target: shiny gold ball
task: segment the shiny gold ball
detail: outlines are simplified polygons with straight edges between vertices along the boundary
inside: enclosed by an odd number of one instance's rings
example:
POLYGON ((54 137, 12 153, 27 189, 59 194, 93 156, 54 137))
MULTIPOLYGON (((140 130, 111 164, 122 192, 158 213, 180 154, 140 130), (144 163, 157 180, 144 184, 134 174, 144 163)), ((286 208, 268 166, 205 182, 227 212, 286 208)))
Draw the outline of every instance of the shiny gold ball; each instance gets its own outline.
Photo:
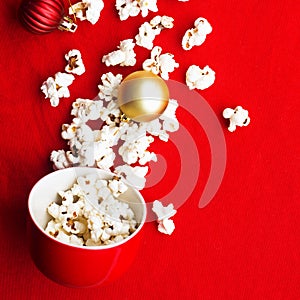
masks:
POLYGON ((118 104, 121 111, 129 118, 138 122, 146 122, 151 121, 159 117, 163 113, 167 106, 169 101, 169 92, 166 82, 158 76, 148 71, 136 71, 127 76, 122 82, 119 87, 118 94, 118 104))

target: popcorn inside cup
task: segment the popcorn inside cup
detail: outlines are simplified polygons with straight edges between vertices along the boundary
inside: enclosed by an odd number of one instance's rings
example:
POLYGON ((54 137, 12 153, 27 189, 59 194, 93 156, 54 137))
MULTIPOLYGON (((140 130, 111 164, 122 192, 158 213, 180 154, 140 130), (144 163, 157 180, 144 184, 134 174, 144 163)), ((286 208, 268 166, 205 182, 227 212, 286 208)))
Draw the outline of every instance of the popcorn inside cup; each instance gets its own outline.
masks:
POLYGON ((117 175, 110 180, 100 179, 94 173, 78 177, 76 181, 70 189, 58 192, 61 203, 53 202, 48 206, 47 211, 51 218, 45 229, 46 233, 57 239, 61 242, 78 246, 98 246, 107 245, 120 242, 130 236, 137 229, 138 225, 133 211, 126 202, 120 201, 122 194, 129 188, 120 179, 117 175))

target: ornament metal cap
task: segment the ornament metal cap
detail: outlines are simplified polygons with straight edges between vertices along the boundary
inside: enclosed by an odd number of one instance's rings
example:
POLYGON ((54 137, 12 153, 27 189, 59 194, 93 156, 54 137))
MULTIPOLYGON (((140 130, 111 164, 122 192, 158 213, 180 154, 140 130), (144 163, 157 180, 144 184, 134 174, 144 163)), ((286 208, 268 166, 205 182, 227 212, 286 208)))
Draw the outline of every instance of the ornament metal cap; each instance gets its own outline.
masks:
POLYGON ((64 16, 59 26, 58 27, 59 30, 64 31, 69 31, 73 33, 75 32, 77 28, 77 24, 75 24, 73 20, 69 17, 68 16, 64 16))

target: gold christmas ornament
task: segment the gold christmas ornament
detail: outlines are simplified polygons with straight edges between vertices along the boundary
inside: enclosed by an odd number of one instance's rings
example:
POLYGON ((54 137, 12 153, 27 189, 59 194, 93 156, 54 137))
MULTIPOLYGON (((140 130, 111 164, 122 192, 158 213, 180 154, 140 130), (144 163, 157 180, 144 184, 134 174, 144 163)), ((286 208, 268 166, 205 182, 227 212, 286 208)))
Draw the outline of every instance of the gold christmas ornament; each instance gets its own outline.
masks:
POLYGON ((129 118, 138 122, 146 122, 151 121, 159 117, 163 113, 167 106, 169 101, 169 91, 167 85, 163 79, 149 71, 136 71, 127 76, 122 82, 119 87, 118 94, 118 104, 121 111, 129 118))

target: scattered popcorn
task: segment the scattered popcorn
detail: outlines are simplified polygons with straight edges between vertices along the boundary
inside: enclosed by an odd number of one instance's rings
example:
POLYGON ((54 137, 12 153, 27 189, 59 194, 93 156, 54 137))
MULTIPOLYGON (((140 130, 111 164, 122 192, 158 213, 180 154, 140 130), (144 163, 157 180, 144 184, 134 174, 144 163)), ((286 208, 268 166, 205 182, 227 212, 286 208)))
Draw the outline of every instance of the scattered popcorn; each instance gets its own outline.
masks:
POLYGON ((209 66, 205 66, 202 70, 200 67, 195 65, 191 65, 188 69, 186 73, 186 83, 190 90, 194 89, 198 89, 203 90, 209 87, 214 83, 215 79, 215 73, 209 66))
POLYGON ((174 55, 169 53, 164 54, 160 55, 159 60, 160 70, 160 74, 163 79, 167 80, 169 79, 169 75, 168 74, 172 72, 177 68, 179 67, 179 65, 174 59, 174 55))
POLYGON ((204 18, 200 17, 201 18, 196 19, 194 23, 195 28, 189 29, 187 30, 182 40, 182 46, 184 50, 189 50, 194 46, 199 46, 204 43, 205 39, 206 39, 206 35, 212 32, 212 28, 208 21, 204 18))
POLYGON ((72 15, 74 14, 76 18, 80 19, 81 21, 86 20, 87 20, 94 25, 99 19, 100 18, 100 14, 104 7, 104 4, 102 0, 81 0, 83 1, 70 6, 69 9, 69 14, 72 15))
MULTIPOLYGON (((126 203, 121 202, 116 199, 129 188, 121 179, 122 178, 137 189, 143 189, 146 181, 145 177, 148 171, 148 166, 131 166, 135 164, 144 165, 148 162, 157 160, 156 154, 147 150, 156 136, 167 142, 170 135, 166 132, 173 132, 179 129, 179 123, 176 117, 177 101, 171 98, 167 108, 159 118, 147 123, 138 123, 122 120, 122 114, 117 104, 118 89, 123 75, 108 73, 101 75, 102 84, 98 85, 100 100, 78 99, 73 103, 71 113, 74 117, 72 123, 62 125, 62 138, 68 141, 70 151, 60 150, 52 152, 50 158, 56 170, 74 166, 91 166, 112 171, 117 175, 110 180, 100 180, 92 176, 80 177, 70 190, 58 192, 62 204, 52 202, 47 209, 52 218, 46 226, 46 232, 61 242, 84 246, 97 246, 120 242, 136 230, 137 224, 133 212, 126 203), (118 153, 125 164, 114 167, 116 155, 114 147, 118 146, 118 153), (91 128, 88 122, 100 120, 99 127, 91 128)), ((139 27, 139 32, 135 37, 136 44, 152 51, 150 59, 144 60, 143 69, 161 76, 164 80, 169 80, 169 74, 179 67, 172 53, 162 53, 162 48, 158 46, 153 48, 154 39, 164 29, 174 28, 174 19, 167 16, 156 16, 149 22, 145 22, 139 27)), ((80 51, 73 48, 65 56, 68 63, 64 70, 69 74, 58 72, 54 78, 50 77, 43 83, 41 90, 50 101, 52 106, 58 106, 60 98, 70 96, 68 88, 75 78, 72 74, 81 75, 85 70, 80 51)), ((115 6, 122 21, 140 14, 145 18, 150 11, 157 12, 157 0, 116 0, 115 6)), ((118 49, 103 56, 102 61, 107 66, 132 66, 136 64, 135 44, 131 38, 120 42, 118 49)), ((93 24, 99 20, 104 4, 102 0, 83 0, 69 7, 69 14, 74 14, 79 20, 87 20, 93 24)), ((182 40, 183 50, 189 50, 204 43, 207 34, 212 33, 212 27, 205 18, 200 17, 194 23, 194 28, 187 30, 182 40)), ((186 72, 186 83, 189 89, 206 89, 215 82, 215 73, 208 65, 202 69, 192 64, 186 72)), ((155 199, 152 210, 157 215, 158 231, 171 236, 175 228, 175 224, 170 218, 176 214, 173 203, 165 207, 155 199)), ((223 117, 230 120, 229 131, 234 132, 237 126, 246 126, 251 122, 247 111, 238 105, 235 109, 227 108, 223 111, 223 117)), ((185 3, 189 0, 178 0, 185 3)))
POLYGON ((126 58, 125 57, 125 53, 121 50, 117 50, 112 52, 111 52, 108 54, 103 56, 102 61, 102 62, 106 64, 106 66, 111 66, 119 65, 124 62, 126 58))
POLYGON ((83 99, 79 98, 74 102, 73 101, 71 115, 74 115, 75 117, 73 120, 74 123, 73 126, 78 127, 81 123, 85 123, 89 120, 96 120, 103 114, 105 109, 102 101, 95 101, 87 99, 83 99))
POLYGON ((150 59, 146 59, 143 64, 143 69, 147 71, 150 71, 155 74, 158 75, 160 71, 159 60, 159 55, 161 54, 162 50, 162 48, 158 46, 157 46, 152 49, 150 57, 151 57, 150 59))
POLYGON ((154 31, 155 29, 156 35, 160 33, 162 29, 170 29, 174 27, 174 20, 172 17, 166 16, 155 16, 150 22, 151 27, 152 27, 154 31))
POLYGON ((153 212, 157 215, 158 221, 160 221, 164 219, 167 219, 172 217, 176 214, 176 210, 174 210, 174 205, 172 204, 167 205, 169 206, 164 207, 160 201, 156 200, 153 203, 153 209, 152 207, 153 212))
POLYGON ((119 148, 119 153, 122 157, 124 162, 128 164, 133 164, 137 162, 139 159, 139 164, 144 165, 151 160, 157 161, 157 158, 155 154, 146 150, 154 140, 155 139, 151 136, 143 136, 132 140, 126 141, 119 148))
POLYGON ((140 11, 137 1, 125 0, 116 0, 116 2, 115 6, 118 11, 119 16, 121 21, 128 19, 128 17, 134 17, 138 15, 140 11))
POLYGON ((65 59, 66 59, 68 63, 66 67, 65 66, 65 71, 68 73, 72 73, 78 75, 82 75, 85 71, 85 67, 82 60, 80 51, 75 49, 72 50, 71 50, 65 55, 65 59))
POLYGON ((139 27, 139 31, 138 35, 135 36, 136 44, 147 49, 151 50, 153 47, 153 42, 156 36, 155 32, 150 24, 151 23, 145 22, 139 27))
POLYGON ((116 0, 116 2, 115 6, 118 11, 119 16, 121 21, 128 19, 128 17, 136 17, 140 12, 142 16, 145 17, 147 16, 149 11, 156 12, 158 11, 157 4, 157 0, 116 0))
POLYGON ((70 86, 75 78, 72 74, 69 74, 59 72, 55 74, 55 78, 50 77, 44 82, 43 83, 41 87, 42 92, 45 94, 45 98, 49 98, 50 100, 51 106, 55 107, 58 106, 60 98, 65 97, 65 98, 70 97, 68 86, 70 86))
POLYGON ((172 204, 167 205, 169 206, 164 207, 160 201, 156 200, 153 203, 152 211, 157 215, 158 229, 160 232, 166 234, 171 235, 175 229, 175 225, 174 222, 169 219, 175 215, 177 211, 174 209, 174 205, 172 204))
POLYGON ((118 47, 119 49, 108 54, 103 56, 102 61, 102 62, 106 64, 106 66, 113 66, 117 65, 124 66, 134 66, 136 62, 136 55, 134 51, 135 44, 132 39, 128 39, 120 42, 120 44, 118 47))
POLYGON ((174 132, 178 130, 179 128, 179 123, 176 117, 176 111, 178 107, 178 103, 176 100, 172 99, 170 99, 167 107, 163 113, 160 117, 161 120, 163 120, 163 130, 171 132, 174 132))
POLYGON ((171 235, 175 229, 175 225, 173 221, 174 220, 166 219, 161 220, 163 221, 158 222, 158 231, 165 234, 171 235))
POLYGON ((148 167, 147 166, 143 167, 137 166, 133 167, 128 165, 123 165, 115 168, 115 173, 125 178, 127 182, 136 188, 136 189, 141 190, 144 188, 146 180, 144 177, 145 177, 148 171, 148 167))
MULTIPOLYGON (((107 73, 101 76, 102 81, 102 85, 99 85, 99 99, 95 100, 84 99, 78 98, 72 105, 71 113, 74 117, 71 124, 62 124, 62 138, 68 141, 69 151, 62 150, 52 151, 50 159, 53 163, 54 169, 61 169, 74 166, 81 166, 96 167, 114 172, 119 177, 123 177, 132 185, 138 189, 143 189, 145 185, 146 181, 145 177, 148 171, 148 167, 143 165, 152 160, 156 162, 157 158, 155 153, 148 150, 149 146, 154 140, 155 136, 163 141, 167 142, 169 137, 168 131, 173 132, 179 128, 179 123, 176 117, 176 111, 178 104, 176 100, 170 99, 167 107, 163 114, 158 118, 150 122, 143 122, 137 123, 131 120, 124 120, 117 103, 117 91, 121 82, 122 76, 118 75, 115 76, 111 73, 107 73), (131 166, 138 163, 139 166, 131 166)), ((115 197, 122 190, 122 186, 118 185, 116 181, 110 184, 115 197)))
POLYGON ((107 142, 104 142, 100 141, 96 143, 89 149, 94 152, 94 156, 91 155, 91 164, 95 165, 94 164, 94 160, 96 162, 96 166, 100 168, 105 170, 109 170, 113 166, 114 162, 116 156, 113 150, 109 145, 107 142))
POLYGON ((69 190, 57 192, 61 199, 60 204, 54 202, 49 205, 47 211, 52 218, 48 223, 45 229, 46 233, 64 243, 82 246, 99 246, 119 242, 131 235, 137 229, 137 221, 135 220, 134 213, 127 203, 117 200, 115 194, 118 196, 126 191, 128 187, 118 178, 114 178, 110 180, 99 179, 96 175, 92 174, 82 177, 78 177, 77 181, 69 190))
POLYGON ((248 115, 248 111, 244 109, 240 106, 237 106, 235 109, 227 108, 223 111, 223 117, 230 120, 230 124, 228 128, 228 129, 230 132, 234 132, 235 131, 237 126, 241 127, 249 125, 250 121, 250 117, 248 115))
POLYGON ((72 167, 79 163, 79 157, 74 156, 71 151, 64 152, 66 151, 62 150, 59 150, 57 151, 52 151, 51 154, 50 159, 53 163, 54 165, 54 169, 56 170, 65 168, 72 167))
POLYGON ((158 11, 157 4, 157 0, 139 0, 140 1, 137 1, 139 6, 140 6, 141 14, 144 18, 145 17, 148 15, 148 11, 156 12, 158 11))
MULTIPOLYGON (((120 120, 121 118, 122 113, 119 108, 117 101, 113 100, 109 101, 106 106, 104 111, 100 117, 102 117, 100 118, 108 124, 106 125, 117 126, 118 128, 119 124, 121 126, 120 120)), ((124 125, 126 126, 126 124, 121 124, 124 125)))
POLYGON ((117 98, 118 92, 118 88, 122 80, 122 75, 118 74, 115 76, 110 72, 105 74, 101 75, 102 85, 98 85, 99 91, 99 98, 107 101, 116 100, 117 98))
POLYGON ((161 54, 162 50, 162 48, 158 46, 156 46, 152 49, 151 53, 151 57, 150 59, 146 59, 143 64, 143 68, 145 71, 149 71, 157 75, 160 74, 160 75, 163 79, 168 80, 169 78, 169 73, 174 71, 175 69, 179 67, 179 65, 174 59, 174 55, 169 53, 161 54))
POLYGON ((136 42, 136 44, 147 49, 151 50, 153 47, 153 42, 156 36, 160 34, 161 30, 167 28, 173 28, 174 24, 173 25, 174 20, 173 18, 166 16, 155 16, 150 22, 150 23, 146 22, 141 25, 139 29, 139 34, 135 36, 136 42))
POLYGON ((156 136, 163 141, 167 142, 169 137, 168 133, 164 130, 163 131, 162 126, 161 119, 162 121, 162 116, 161 116, 157 119, 155 119, 149 122, 145 122, 139 127, 142 129, 146 132, 153 136, 156 136))
MULTIPOLYGON (((62 88, 63 87, 67 87, 73 83, 73 81, 75 78, 73 75, 60 72, 59 72, 55 74, 55 81, 58 86, 62 88)), ((69 92, 68 93, 69 95, 69 92)))

